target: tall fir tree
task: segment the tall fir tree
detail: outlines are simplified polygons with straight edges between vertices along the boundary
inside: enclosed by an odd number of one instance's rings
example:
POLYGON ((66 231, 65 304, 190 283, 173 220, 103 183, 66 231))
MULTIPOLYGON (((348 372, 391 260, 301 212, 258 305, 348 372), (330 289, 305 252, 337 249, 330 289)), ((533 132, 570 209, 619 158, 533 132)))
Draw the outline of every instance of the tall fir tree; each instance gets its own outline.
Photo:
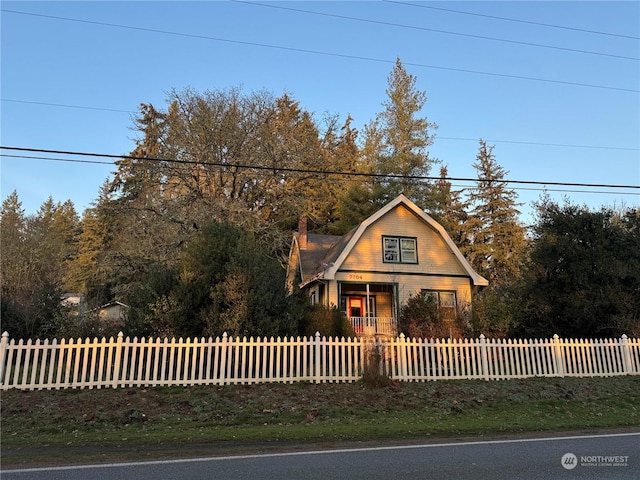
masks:
POLYGON ((462 251, 475 269, 489 281, 491 288, 509 284, 520 276, 526 245, 525 230, 518 220, 519 213, 516 192, 506 187, 505 178, 508 172, 498 164, 493 152, 494 148, 481 139, 479 143, 479 149, 474 166, 478 175, 476 186, 470 190, 468 197, 471 207, 466 224, 467 243, 462 245, 462 251))
POLYGON ((25 246, 26 226, 25 212, 15 190, 3 201, 0 213, 0 243, 2 250, 0 257, 0 292, 2 331, 8 331, 13 337, 24 337, 29 335, 26 326, 26 307, 30 301, 30 271, 28 263, 29 256, 25 246))
POLYGON ((435 181, 431 188, 428 203, 427 212, 437 221, 443 226, 449 235, 459 248, 463 248, 467 242, 466 225, 467 227, 468 215, 467 210, 469 206, 469 202, 463 199, 463 190, 453 190, 451 182, 448 179, 448 170, 446 166, 441 166, 440 171, 440 178, 435 181))
POLYGON ((2 255, 0 255, 0 275, 3 298, 14 290, 17 286, 21 285, 25 270, 24 262, 26 258, 24 247, 26 223, 25 213, 16 191, 14 191, 3 201, 0 213, 0 244, 2 248, 2 255))
POLYGON ((78 218, 72 202, 57 203, 50 197, 41 206, 36 215, 25 217, 16 192, 3 201, 1 226, 2 234, 2 312, 3 322, 14 336, 25 338, 50 337, 55 335, 62 319, 61 295, 63 291, 63 278, 66 272, 68 260, 76 254, 78 229, 78 218))
POLYGON ((428 148, 433 142, 432 130, 437 129, 437 125, 420 115, 427 100, 426 92, 416 89, 417 78, 407 72, 399 58, 387 79, 388 85, 386 90, 387 98, 383 103, 384 110, 363 129, 363 142, 361 146, 359 172, 371 175, 371 179, 347 189, 341 200, 341 217, 345 226, 352 227, 398 195, 404 194, 422 208, 428 206, 429 184, 423 177, 429 176, 432 166, 438 161, 429 155, 428 148), (350 217, 351 221, 343 221, 350 217))
POLYGON ((408 73, 398 57, 388 78, 387 99, 383 104, 385 108, 378 116, 372 128, 380 138, 379 149, 376 153, 376 170, 379 174, 397 176, 382 183, 382 194, 388 201, 402 193, 424 209, 428 195, 426 180, 418 178, 428 176, 435 161, 429 154, 428 148, 433 142, 431 131, 437 128, 437 124, 429 122, 427 118, 419 116, 427 101, 426 93, 416 89, 417 77, 408 73))
POLYGON ((353 118, 349 115, 340 127, 338 115, 325 115, 323 122, 323 132, 321 137, 322 167, 327 172, 346 172, 340 175, 332 174, 323 176, 316 182, 317 194, 317 200, 311 211, 301 213, 309 215, 309 230, 319 233, 339 234, 344 233, 340 224, 340 200, 343 192, 361 179, 353 174, 358 172, 359 150, 356 142, 359 132, 352 126, 353 118))
POLYGON ((93 306, 97 306, 111 300, 104 290, 107 279, 106 270, 102 260, 106 250, 106 225, 101 220, 99 213, 96 208, 89 208, 83 213, 81 232, 78 238, 78 247, 77 254, 67 262, 68 269, 64 278, 65 290, 85 294, 89 303, 93 306))

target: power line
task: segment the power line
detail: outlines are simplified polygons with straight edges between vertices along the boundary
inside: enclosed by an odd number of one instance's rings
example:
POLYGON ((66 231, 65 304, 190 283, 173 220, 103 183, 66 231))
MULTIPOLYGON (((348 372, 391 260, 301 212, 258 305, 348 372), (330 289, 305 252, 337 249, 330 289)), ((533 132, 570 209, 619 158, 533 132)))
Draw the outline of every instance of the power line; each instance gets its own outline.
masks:
POLYGON ((138 113, 126 110, 114 109, 101 107, 83 106, 79 105, 63 104, 22 100, 10 99, 3 98, 2 101, 5 102, 9 102, 38 105, 58 107, 68 108, 85 109, 89 110, 106 111, 120 113, 126 113, 133 114, 138 113))
POLYGON ((397 23, 367 19, 356 17, 307 10, 277 5, 240 0, 231 0, 237 3, 252 5, 315 15, 368 23, 417 30, 457 36, 515 44, 540 48, 553 49, 585 54, 617 58, 638 61, 640 58, 578 49, 528 42, 499 38, 473 34, 443 30, 397 23))
MULTIPOLYGON (((336 175, 358 177, 392 179, 431 180, 438 180, 472 182, 486 182, 490 181, 498 183, 523 185, 556 186, 594 188, 633 189, 640 190, 640 185, 599 184, 595 183, 567 182, 524 180, 493 179, 475 178, 430 176, 414 175, 382 174, 328 170, 320 170, 304 168, 276 167, 263 165, 233 164, 221 162, 205 162, 190 160, 183 160, 149 157, 139 157, 128 155, 120 155, 84 152, 3 146, 0 145, 0 149, 14 151, 38 153, 106 158, 121 160, 125 159, 129 160, 171 163, 232 168, 238 168, 279 172, 304 173, 318 175, 336 175)), ((51 158, 44 157, 50 160, 60 160, 51 158)))
MULTIPOLYGON (((597 149, 608 150, 631 151, 640 151, 640 148, 634 147, 601 146, 595 145, 569 144, 550 143, 527 141, 504 140, 486 139, 487 143, 500 143, 522 145, 557 147, 570 148, 597 149)), ((122 113, 126 113, 134 115, 140 112, 134 111, 88 106, 29 101, 23 100, 2 98, 0 101, 29 104, 65 108, 71 108, 84 109, 122 113)), ((462 137, 453 137, 436 135, 434 139, 439 140, 470 141, 477 142, 480 137, 476 138, 462 137)))
POLYGON ((57 161, 59 162, 70 163, 93 164, 98 165, 109 165, 113 166, 117 164, 112 161, 85 160, 78 159, 60 158, 46 157, 40 156, 18 155, 4 154, 3 152, 0 156, 4 158, 10 158, 34 160, 57 161))
MULTIPOLYGON (((53 161, 69 163, 94 164, 103 165, 110 165, 115 166, 117 162, 107 161, 79 160, 80 159, 59 158, 24 155, 16 155, 0 154, 0 157, 36 160, 53 161)), ((565 189, 544 187, 529 187, 515 186, 511 189, 518 191, 532 191, 562 193, 582 193, 595 194, 618 195, 622 193, 619 191, 588 190, 565 189)), ((451 187, 461 188, 461 192, 472 187, 468 185, 452 184, 451 187)), ((640 192, 623 192, 624 195, 640 196, 640 192)), ((362 181, 353 178, 345 179, 344 178, 340 181, 362 181)), ((444 180, 449 180, 445 177, 429 177, 444 180)), ((345 175, 355 176, 352 173, 345 173, 345 175)), ((476 178, 474 182, 479 181, 476 178)), ((470 178, 468 181, 472 181, 470 178)))
MULTIPOLYGON (((55 19, 118 28, 177 36, 193 38, 267 48, 310 54, 381 63, 390 64, 395 64, 395 60, 389 60, 371 57, 336 53, 293 47, 288 47, 248 41, 233 40, 217 37, 168 31, 164 30, 124 25, 49 15, 30 13, 4 9, 0 9, 1 12, 55 19)), ((525 76, 475 70, 417 63, 402 62, 408 66, 440 70, 513 79, 582 87, 602 89, 635 93, 640 93, 640 89, 631 89, 627 88, 549 79, 537 77, 525 76)))
MULTIPOLYGON (((569 144, 548 143, 538 142, 518 141, 485 139, 489 143, 500 143, 524 145, 545 146, 574 148, 597 149, 632 151, 640 151, 640 148, 634 147, 624 147, 602 146, 589 145, 569 144)), ((471 141, 478 142, 479 138, 449 137, 436 135, 435 139, 467 141, 471 141)))
POLYGON ((530 21, 505 17, 451 9, 421 4, 417 4, 393 0, 381 0, 384 2, 435 10, 444 11, 453 13, 488 18, 520 23, 567 30, 600 35, 638 40, 640 37, 636 36, 598 31, 554 24, 530 21))
MULTIPOLYGON (((108 165, 115 166, 116 162, 108 161, 82 160, 78 159, 45 157, 39 156, 0 154, 0 157, 33 160, 39 160, 60 162, 69 163, 108 165)), ((526 187, 516 186, 511 189, 518 191, 533 191, 561 193, 583 193, 594 194, 621 195, 620 191, 585 190, 565 189, 542 187, 526 187)), ((461 188, 461 192, 471 187, 468 185, 452 184, 451 187, 461 188)), ((624 195, 640 196, 640 192, 623 192, 624 195)), ((449 180, 445 177, 430 177, 445 180, 449 180)), ((348 181, 361 181, 354 179, 340 179, 348 181)), ((355 175, 351 173, 345 173, 345 175, 355 175)), ((473 181, 478 181, 478 179, 473 181)))

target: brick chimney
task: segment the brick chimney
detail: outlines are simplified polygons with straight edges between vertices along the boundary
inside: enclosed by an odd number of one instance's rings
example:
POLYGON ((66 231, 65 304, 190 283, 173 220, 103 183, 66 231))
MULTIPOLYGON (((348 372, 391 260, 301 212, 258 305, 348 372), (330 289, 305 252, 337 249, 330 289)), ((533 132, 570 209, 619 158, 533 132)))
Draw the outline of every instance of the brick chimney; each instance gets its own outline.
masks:
POLYGON ((298 243, 300 249, 307 249, 307 219, 305 215, 301 215, 299 219, 298 230, 298 243))

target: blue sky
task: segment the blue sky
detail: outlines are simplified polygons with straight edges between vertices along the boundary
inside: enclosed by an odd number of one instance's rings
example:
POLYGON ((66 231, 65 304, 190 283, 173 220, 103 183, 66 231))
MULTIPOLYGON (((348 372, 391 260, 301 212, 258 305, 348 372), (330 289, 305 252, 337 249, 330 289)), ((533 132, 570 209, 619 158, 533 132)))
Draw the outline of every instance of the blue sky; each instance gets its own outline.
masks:
MULTIPOLYGON (((325 112, 351 117, 359 130, 382 110, 388 77, 397 56, 417 79, 417 87, 429 97, 422 114, 439 125, 430 153, 448 166, 450 177, 476 177, 473 167, 480 137, 486 139, 511 180, 640 186, 640 2, 423 2, 397 1, 252 2, 1 2, 1 146, 102 153, 119 155, 131 152, 136 134, 132 129, 132 116, 143 101, 164 110, 168 91, 190 87, 198 91, 241 87, 246 94, 264 89, 278 96, 286 91, 319 120, 325 112)), ((80 214, 97 197, 100 186, 115 171, 115 166, 8 157, 12 155, 32 155, 4 149, 1 153, 1 199, 16 190, 28 215, 35 212, 50 195, 56 201, 72 200, 80 214)), ((602 205, 640 206, 640 190, 597 187, 548 186, 549 195, 598 208, 602 205)), ((511 185, 517 187, 525 224, 531 221, 530 204, 541 196, 540 186, 511 185)))

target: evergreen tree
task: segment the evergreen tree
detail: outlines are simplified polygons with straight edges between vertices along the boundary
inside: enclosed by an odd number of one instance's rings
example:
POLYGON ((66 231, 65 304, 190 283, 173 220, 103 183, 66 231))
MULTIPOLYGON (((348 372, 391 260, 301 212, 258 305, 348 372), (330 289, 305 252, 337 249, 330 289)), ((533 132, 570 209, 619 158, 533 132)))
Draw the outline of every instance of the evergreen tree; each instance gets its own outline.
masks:
POLYGON ((517 195, 514 190, 506 188, 504 180, 507 173, 497 162, 493 153, 493 146, 489 147, 484 140, 480 140, 479 152, 473 165, 478 174, 478 180, 475 187, 470 190, 468 197, 471 207, 466 226, 467 242, 462 245, 462 251, 476 271, 488 279, 491 287, 509 284, 519 277, 526 247, 524 227, 518 223, 517 195))
POLYGON ((340 221, 340 200, 344 191, 361 182, 361 177, 349 174, 358 172, 359 150, 356 142, 359 132, 351 126, 352 117, 348 116, 344 123, 340 127, 338 115, 326 115, 324 119, 324 130, 321 136, 321 144, 323 169, 328 172, 347 172, 341 175, 329 174, 317 180, 315 187, 317 189, 316 200, 311 209, 301 212, 307 215, 310 221, 309 230, 320 233, 339 234, 344 233, 340 221))
POLYGON ((102 220, 96 207, 87 209, 84 213, 81 224, 81 232, 78 238, 78 245, 77 254, 67 262, 68 268, 64 280, 65 291, 85 294, 90 305, 97 307, 112 299, 105 292, 108 276, 108 270, 104 264, 103 259, 106 253, 106 224, 102 220))
POLYGON ((64 316, 61 304, 61 295, 63 291, 63 278, 66 272, 67 261, 75 255, 78 230, 78 219, 72 202, 55 203, 51 197, 43 203, 35 216, 25 217, 16 193, 15 192, 3 202, 1 227, 2 235, 2 294, 3 324, 11 330, 11 334, 17 337, 27 338, 55 336, 64 316))
POLYGON ((467 211, 469 203, 462 198, 463 190, 452 190, 451 182, 447 180, 448 174, 448 170, 446 166, 441 166, 440 171, 440 178, 434 182, 431 188, 431 192, 429 198, 429 207, 427 211, 434 219, 443 226, 458 248, 463 248, 467 241, 466 228, 468 217, 467 211))
POLYGON ((637 210, 629 210, 621 215, 605 207, 597 211, 568 203, 561 206, 546 199, 537 204, 539 217, 533 230, 533 245, 521 293, 519 334, 529 336, 558 334, 562 337, 583 338, 619 336, 623 334, 636 337, 640 332, 640 214, 637 210))
POLYGON ((270 257, 257 242, 253 235, 229 223, 212 222, 203 226, 195 238, 181 255, 178 267, 173 271, 158 265, 151 269, 151 275, 145 275, 145 281, 132 295, 132 307, 127 328, 135 332, 190 337, 207 335, 220 336, 225 332, 231 335, 266 336, 296 333, 297 326, 287 314, 284 273, 277 261, 270 257))
POLYGON ((427 100, 425 92, 416 89, 417 78, 407 72, 398 58, 388 78, 387 99, 383 104, 384 109, 369 127, 366 138, 370 145, 371 154, 376 173, 391 176, 378 184, 378 192, 374 191, 375 196, 381 199, 381 203, 386 203, 402 193, 424 209, 426 205, 428 191, 426 180, 415 177, 429 176, 432 165, 437 161, 430 157, 427 148, 434 142, 430 131, 437 128, 436 124, 429 122, 426 117, 418 117, 427 100))
POLYGON ((2 255, 0 255, 0 274, 3 298, 7 295, 11 295, 18 286, 22 285, 25 272, 25 268, 24 261, 26 257, 24 247, 25 237, 26 221, 23 208, 16 191, 14 191, 3 201, 0 213, 0 243, 2 247, 2 255))
POLYGON ((383 103, 384 110, 365 126, 363 133, 363 144, 360 151, 359 173, 371 174, 370 179, 357 184, 346 190, 344 195, 340 200, 339 214, 343 228, 348 230, 400 194, 404 194, 422 208, 428 207, 429 183, 421 177, 429 176, 432 166, 438 161, 429 155, 428 148, 433 142, 431 131, 438 127, 419 115, 427 100, 425 92, 416 89, 416 77, 408 73, 398 58, 392 71, 388 76, 387 99, 383 103))
POLYGON ((14 337, 24 337, 29 335, 26 328, 26 306, 30 300, 28 295, 29 275, 29 270, 27 262, 28 255, 26 250, 25 241, 26 220, 23 207, 15 190, 3 201, 0 213, 0 243, 2 250, 0 257, 0 291, 2 330, 7 331, 14 337))

